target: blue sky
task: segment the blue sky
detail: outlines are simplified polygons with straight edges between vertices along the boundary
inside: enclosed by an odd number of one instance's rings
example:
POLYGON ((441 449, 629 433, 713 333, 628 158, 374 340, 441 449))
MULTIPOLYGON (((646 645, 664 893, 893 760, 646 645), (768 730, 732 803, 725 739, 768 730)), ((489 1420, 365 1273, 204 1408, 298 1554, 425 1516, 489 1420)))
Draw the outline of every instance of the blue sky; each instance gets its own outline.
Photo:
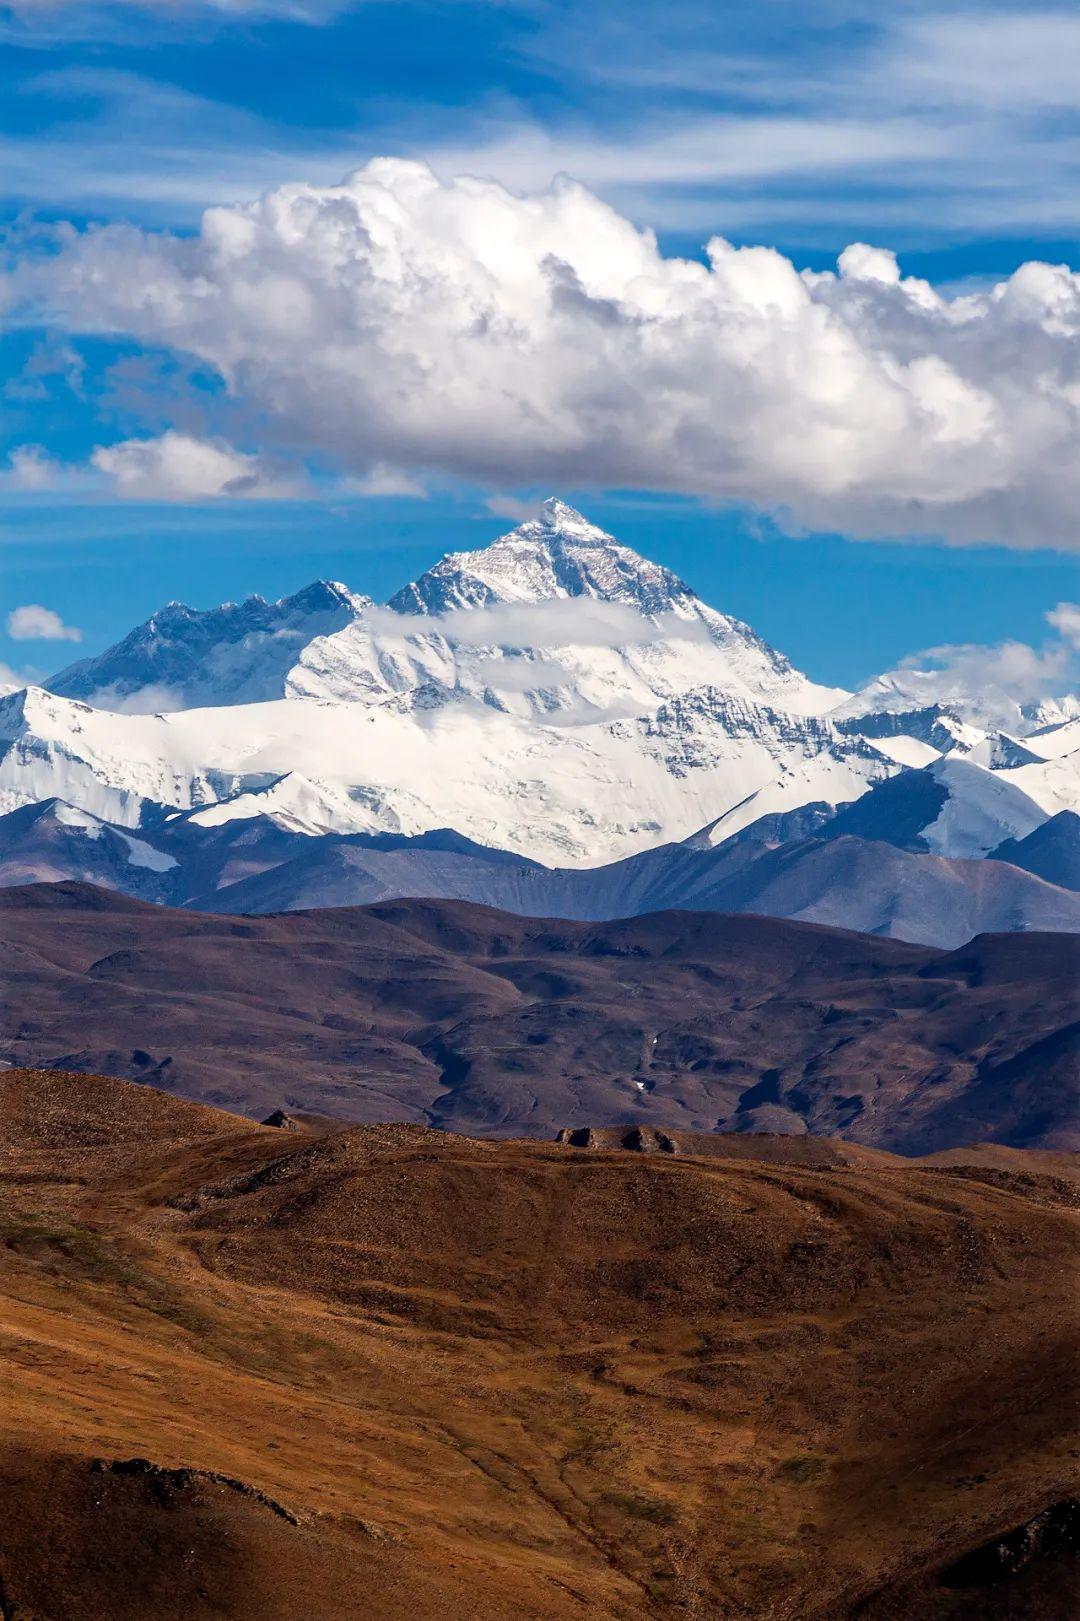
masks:
MULTIPOLYGON (((648 412, 597 421, 591 399, 574 446, 538 443, 535 468, 518 440, 483 454, 449 446, 438 421, 373 420, 365 375, 350 437, 348 395, 334 417, 292 404, 298 371, 274 369, 265 322, 243 356, 159 302, 151 322, 130 287, 125 305, 88 302, 86 266, 127 268, 153 237, 119 238, 120 222, 166 239, 165 285, 211 204, 243 205, 294 180, 325 190, 379 155, 427 162, 441 182, 469 174, 522 194, 543 194, 559 172, 580 181, 632 226, 655 228, 664 278, 675 255, 701 261, 709 237, 775 249, 799 270, 827 271, 852 241, 895 250, 904 275, 927 279, 940 299, 977 298, 1028 261, 1078 265, 1080 20, 1065 8, 851 4, 611 5, 425 3, 105 4, 0 5, 3 183, 12 263, 76 263, 80 284, 10 298, 15 317, 2 345, 0 532, 5 551, 5 605, 43 604, 84 633, 78 652, 97 650, 169 597, 205 604, 257 590, 272 596, 326 574, 382 596, 450 548, 482 544, 507 524, 495 514, 556 488, 617 534, 684 573, 710 601, 751 621, 818 679, 851 683, 919 648, 946 642, 1042 641, 1044 612, 1076 591, 1068 518, 1069 422, 1043 464, 1022 424, 1000 470, 973 466, 1001 451, 1001 424, 979 446, 973 426, 984 406, 1009 424, 1036 374, 1019 370, 1002 393, 994 381, 1033 345, 986 305, 938 352, 942 315, 910 292, 903 307, 870 306, 870 286, 894 299, 887 266, 814 293, 872 361, 887 347, 890 377, 928 350, 964 384, 962 421, 950 387, 921 393, 916 414, 953 413, 937 438, 911 439, 912 457, 933 470, 920 482, 901 465, 870 469, 863 449, 847 486, 761 451, 760 437, 799 434, 798 417, 760 398, 761 434, 711 473, 717 453, 705 439, 668 478, 669 450, 646 446, 648 412), (130 449, 172 432, 183 436, 183 478, 130 449), (974 445, 963 464, 937 459, 965 433, 974 445), (106 262, 86 228, 112 226, 106 262), (988 335, 972 370, 963 349, 984 327, 988 335), (631 440, 625 455, 606 454, 618 436, 631 440), (626 481, 640 461, 644 488, 626 481)), ((1060 342, 1060 288, 1038 291, 1048 359, 1067 413, 1076 352, 1060 342)), ((20 671, 49 672, 73 656, 74 644, 7 637, 0 658, 20 671)), ((679 437, 680 455, 712 410, 701 392, 679 437)), ((742 414, 729 377, 716 387, 716 414, 742 414)), ((326 302, 324 266, 306 280, 291 262, 288 276, 326 302)), ((632 363, 604 337, 597 370, 632 363)), ((744 285, 743 260, 732 260, 725 288, 744 285)), ((570 232, 564 212, 544 237, 570 232)))

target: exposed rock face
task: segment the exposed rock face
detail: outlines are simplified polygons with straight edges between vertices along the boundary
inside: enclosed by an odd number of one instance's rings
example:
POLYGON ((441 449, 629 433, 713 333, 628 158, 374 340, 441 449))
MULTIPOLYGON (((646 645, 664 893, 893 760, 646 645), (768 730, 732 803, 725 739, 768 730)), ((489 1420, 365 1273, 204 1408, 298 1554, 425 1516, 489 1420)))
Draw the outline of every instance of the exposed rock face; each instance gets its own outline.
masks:
MULTIPOLYGON (((1023 1524, 970 1551, 940 1573, 939 1580, 944 1587, 963 1588, 987 1587, 1017 1576, 1035 1561, 1050 1559, 1062 1554, 1080 1555, 1080 1499, 1070 1498, 1058 1502, 1023 1524)), ((1080 1580, 1080 1568, 1075 1577, 1080 1580)))
POLYGON ((653 1128, 632 1127, 625 1131, 587 1127, 561 1128, 556 1139, 558 1143, 574 1147, 600 1150, 621 1149, 641 1153, 653 1153, 660 1152, 672 1154, 680 1152, 680 1145, 676 1138, 664 1131, 653 1128))
POLYGON ((222 1487, 260 1505, 291 1525, 299 1524, 298 1518, 274 1499, 247 1483, 216 1472, 188 1467, 168 1468, 144 1458, 137 1457, 124 1460, 109 1460, 97 1458, 90 1462, 91 1473, 134 1478, 144 1482, 156 1502, 163 1507, 172 1508, 180 1497, 196 1494, 208 1487, 222 1487))

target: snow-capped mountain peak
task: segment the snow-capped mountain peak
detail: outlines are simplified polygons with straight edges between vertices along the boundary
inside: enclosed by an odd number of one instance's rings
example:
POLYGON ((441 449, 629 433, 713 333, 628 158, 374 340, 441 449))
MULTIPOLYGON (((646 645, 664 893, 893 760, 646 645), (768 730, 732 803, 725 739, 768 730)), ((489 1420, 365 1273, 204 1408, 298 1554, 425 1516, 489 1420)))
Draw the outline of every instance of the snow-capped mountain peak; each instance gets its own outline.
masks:
POLYGON ((926 845, 942 855, 983 853, 1007 835, 1024 838, 1041 819, 1079 805, 1076 720, 990 736, 957 707, 915 702, 901 683, 885 678, 858 697, 814 684, 745 624, 708 606, 672 571, 635 551, 556 498, 481 550, 450 553, 384 607, 324 579, 274 603, 257 596, 204 611, 170 602, 103 655, 72 665, 48 685, 0 699, 0 811, 56 798, 117 828, 147 830, 170 809, 211 827, 248 818, 289 833, 418 835, 445 826, 479 843, 562 864, 588 866, 707 829, 710 844, 765 816, 788 818, 808 804, 848 804, 895 775, 950 762, 946 786, 927 776, 926 845))
POLYGON ((614 542, 612 536, 589 520, 579 511, 559 498, 554 496, 546 499, 539 508, 536 517, 525 521, 521 528, 556 533, 568 538, 575 537, 588 544, 606 544, 614 542))
POLYGON ((627 604, 644 613, 659 614, 695 600, 689 587, 674 572, 639 555, 556 497, 548 499, 536 516, 497 538, 490 546, 476 551, 451 553, 391 599, 389 606, 399 613, 432 615, 504 604, 527 604, 574 597, 588 597, 605 602, 627 604))
POLYGON ((95 707, 145 713, 202 706, 265 701, 281 696, 285 678, 301 650, 313 640, 343 628, 371 606, 371 599, 356 595, 341 583, 321 580, 271 604, 259 595, 204 611, 180 602, 170 602, 99 657, 81 660, 58 673, 47 685, 59 695, 91 702, 95 707))

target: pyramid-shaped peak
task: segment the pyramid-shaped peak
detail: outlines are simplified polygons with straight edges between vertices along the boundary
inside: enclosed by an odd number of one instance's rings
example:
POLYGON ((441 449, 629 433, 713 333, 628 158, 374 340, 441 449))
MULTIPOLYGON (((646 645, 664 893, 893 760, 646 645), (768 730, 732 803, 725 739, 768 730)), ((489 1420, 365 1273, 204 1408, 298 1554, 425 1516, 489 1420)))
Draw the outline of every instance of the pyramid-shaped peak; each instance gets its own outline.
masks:
MULTIPOLYGON (((354 592, 341 582, 323 579, 319 579, 289 596, 280 599, 274 606, 279 609, 316 613, 342 608, 357 612, 371 600, 354 592)), ((262 602, 262 598, 253 598, 249 600, 262 602)))
POLYGON ((668 610, 677 602, 693 600, 691 591, 673 572, 626 547, 560 498, 551 497, 542 504, 538 513, 502 535, 484 549, 451 553, 391 599, 389 606, 401 613, 439 614, 458 610, 586 596, 602 601, 626 603, 650 615, 668 610))
POLYGON ((530 532, 538 529, 548 534, 591 543, 615 544, 612 536, 589 520, 579 510, 557 497, 553 496, 546 499, 541 505, 536 519, 524 522, 513 534, 530 532))

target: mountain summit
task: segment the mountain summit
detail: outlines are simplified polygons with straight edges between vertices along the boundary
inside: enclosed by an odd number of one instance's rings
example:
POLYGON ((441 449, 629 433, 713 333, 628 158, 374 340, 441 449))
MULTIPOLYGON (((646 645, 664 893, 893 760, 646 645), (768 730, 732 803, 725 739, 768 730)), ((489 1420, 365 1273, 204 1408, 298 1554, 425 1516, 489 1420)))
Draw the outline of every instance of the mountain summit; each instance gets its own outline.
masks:
MULTIPOLYGON (((859 709, 845 692, 814 684, 748 626, 704 603, 677 574, 631 549, 560 500, 550 499, 530 518, 482 549, 450 553, 383 606, 322 580, 274 604, 257 597, 205 611, 170 603, 101 656, 72 665, 49 684, 0 700, 0 812, 54 799, 115 827, 145 830, 170 811, 189 812, 215 825, 251 819, 293 832, 412 836, 448 828, 474 842, 561 866, 595 866, 710 829, 709 847, 763 817, 848 803, 906 767, 936 772, 943 755, 954 755, 944 789, 918 792, 920 847, 945 856, 982 854, 1060 811, 1079 808, 1071 726, 1017 740, 995 738, 933 707, 913 713, 859 709)), ((888 799, 881 814, 891 827, 895 801, 888 799)), ((109 856, 128 864, 122 839, 109 856)))
POLYGON ((283 695, 285 677, 302 649, 315 638, 341 629, 372 603, 371 599, 354 595, 341 583, 319 580, 292 595, 271 603, 259 595, 200 611, 180 602, 170 602, 99 657, 77 661, 57 674, 46 684, 52 692, 102 707, 141 712, 254 702, 283 695))
POLYGON ((141 713, 309 698, 371 704, 421 688, 473 696, 486 704, 524 714, 562 712, 593 720, 603 713, 644 714, 689 688, 710 686, 740 699, 802 714, 823 712, 848 694, 811 683, 749 627, 707 605, 676 574, 625 545, 554 496, 531 518, 480 550, 452 552, 390 599, 387 611, 335 582, 319 581, 273 604, 258 596, 204 611, 171 602, 102 655, 73 664, 47 682, 50 691, 104 708, 141 713), (598 605, 597 616, 567 617, 556 605, 576 601, 598 605), (488 611, 537 609, 537 617, 504 624, 488 611), (558 669, 548 655, 553 647, 562 650, 558 669))
POLYGON ((389 604, 396 612, 430 614, 502 604, 522 604, 562 598, 590 597, 598 601, 628 604, 643 613, 656 614, 672 610, 677 604, 695 600, 690 588, 670 570, 639 555, 554 496, 543 503, 536 518, 524 522, 482 550, 452 553, 392 598, 389 604))
POLYGON ((376 612, 307 647, 289 678, 288 695, 350 701, 374 699, 380 689, 398 695, 423 688, 476 699, 490 707, 567 726, 654 714, 663 703, 698 689, 799 715, 821 714, 847 694, 815 685, 747 625, 706 605, 677 574, 629 548, 558 498, 549 498, 533 517, 479 550, 453 552, 391 598, 387 612, 376 612))

